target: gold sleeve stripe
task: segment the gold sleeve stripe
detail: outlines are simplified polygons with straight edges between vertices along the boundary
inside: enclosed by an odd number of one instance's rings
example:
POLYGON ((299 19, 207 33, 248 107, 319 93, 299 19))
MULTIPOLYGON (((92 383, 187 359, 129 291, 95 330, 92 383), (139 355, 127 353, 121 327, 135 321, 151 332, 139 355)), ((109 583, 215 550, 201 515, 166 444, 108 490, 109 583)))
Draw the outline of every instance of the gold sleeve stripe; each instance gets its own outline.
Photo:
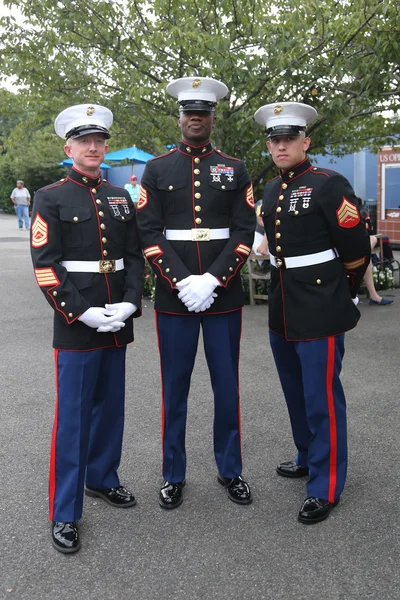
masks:
POLYGON ((60 284, 59 280, 56 275, 52 268, 39 268, 35 270, 35 275, 37 282, 40 287, 48 287, 52 286, 52 287, 56 286, 60 284))
POLYGON ((157 255, 161 253, 163 253, 162 252, 161 248, 157 245, 156 246, 152 246, 147 248, 143 250, 143 252, 146 258, 148 258, 151 256, 157 255))
POLYGON ((235 251, 240 253, 242 254, 249 255, 251 251, 251 247, 248 246, 244 244, 240 244, 236 247, 235 251))
POLYGON ((358 268, 364 265, 366 257, 363 257, 363 258, 348 262, 345 262, 343 263, 346 269, 349 270, 353 270, 358 268))

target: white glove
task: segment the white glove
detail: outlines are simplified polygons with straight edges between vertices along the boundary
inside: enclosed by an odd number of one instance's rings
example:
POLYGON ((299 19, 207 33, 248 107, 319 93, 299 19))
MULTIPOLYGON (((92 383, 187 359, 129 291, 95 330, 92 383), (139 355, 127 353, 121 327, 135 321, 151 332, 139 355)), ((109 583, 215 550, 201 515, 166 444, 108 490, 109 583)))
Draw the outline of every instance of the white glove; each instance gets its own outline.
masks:
POLYGON ((129 302, 119 302, 121 303, 107 304, 106 303, 105 307, 108 313, 112 315, 114 320, 123 322, 127 320, 137 309, 135 305, 129 302))
POLYGON ((214 293, 210 296, 210 297, 200 308, 195 310, 196 313, 205 311, 206 310, 214 303, 214 298, 218 297, 218 294, 214 293))
POLYGON ((125 326, 125 320, 135 312, 137 308, 134 304, 127 302, 120 302, 122 303, 108 304, 105 305, 107 312, 110 316, 109 320, 106 325, 102 326, 97 329, 98 332, 110 332, 114 333, 120 329, 125 326))
POLYGON ((199 311, 203 305, 205 305, 212 295, 215 289, 219 284, 217 279, 214 276, 207 272, 202 275, 191 275, 177 283, 175 287, 182 288, 178 296, 187 307, 190 312, 199 311))
POLYGON ((352 302, 357 306, 359 302, 359 297, 357 296, 354 298, 352 298, 352 302))
POLYGON ((110 331, 109 327, 117 327, 119 329, 126 324, 120 323, 115 322, 115 319, 111 317, 111 313, 106 308, 100 307, 90 307, 77 319, 82 322, 89 327, 102 331, 102 328, 105 328, 104 331, 110 331))

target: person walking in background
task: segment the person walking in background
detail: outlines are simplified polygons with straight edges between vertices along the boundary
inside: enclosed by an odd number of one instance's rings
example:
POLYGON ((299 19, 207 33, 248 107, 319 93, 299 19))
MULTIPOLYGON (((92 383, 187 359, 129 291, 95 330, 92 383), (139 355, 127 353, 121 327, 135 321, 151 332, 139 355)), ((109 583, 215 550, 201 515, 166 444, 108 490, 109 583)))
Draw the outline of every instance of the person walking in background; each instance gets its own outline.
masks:
POLYGON ((10 198, 13 203, 14 207, 18 220, 18 226, 21 231, 24 225, 26 230, 30 230, 29 209, 31 198, 30 194, 27 188, 24 187, 24 180, 17 180, 16 185, 11 194, 10 198))
POLYGON ((347 465, 346 403, 340 377, 344 348, 344 332, 355 327, 360 317, 356 294, 370 259, 370 245, 368 236, 360 217, 358 202, 348 181, 337 172, 312 166, 306 154, 311 142, 305 131, 307 125, 318 117, 315 109, 302 103, 283 102, 263 106, 255 114, 255 120, 267 129, 268 149, 275 164, 280 170, 279 175, 265 184, 261 214, 269 245, 271 265, 271 284, 269 292, 269 325, 271 346, 289 413, 294 441, 298 451, 296 459, 281 463, 276 470, 280 476, 290 478, 308 477, 307 496, 298 513, 299 522, 312 524, 326 519, 338 502, 345 484, 347 465))
POLYGON ((137 176, 135 175, 131 175, 130 180, 130 182, 124 186, 127 191, 128 191, 130 195, 132 200, 136 206, 139 200, 140 186, 138 186, 137 181, 137 176))

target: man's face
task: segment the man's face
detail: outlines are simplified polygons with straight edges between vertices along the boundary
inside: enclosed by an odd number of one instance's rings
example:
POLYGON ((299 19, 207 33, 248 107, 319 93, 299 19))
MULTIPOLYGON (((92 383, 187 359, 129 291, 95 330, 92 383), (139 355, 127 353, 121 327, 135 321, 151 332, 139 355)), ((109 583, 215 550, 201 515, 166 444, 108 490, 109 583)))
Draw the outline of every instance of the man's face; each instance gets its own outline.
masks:
POLYGON ((131 185, 134 187, 136 187, 137 183, 137 179, 131 179, 131 185))
POLYGON ((16 184, 18 189, 22 189, 23 187, 23 183, 19 182, 16 184))
POLYGON ((200 145, 209 141, 212 128, 216 121, 214 112, 196 111, 188 111, 186 112, 182 111, 178 123, 182 133, 182 139, 187 142, 196 145, 200 145))
POLYGON ((276 166, 283 171, 289 170, 298 164, 304 159, 311 142, 310 138, 305 137, 302 134, 297 136, 280 135, 271 137, 267 144, 268 149, 276 166))
POLYGON ((98 171, 101 163, 103 161, 108 148, 104 135, 100 133, 95 133, 70 140, 68 144, 64 146, 64 150, 68 157, 72 158, 74 162, 74 166, 79 170, 83 172, 89 172, 98 171))

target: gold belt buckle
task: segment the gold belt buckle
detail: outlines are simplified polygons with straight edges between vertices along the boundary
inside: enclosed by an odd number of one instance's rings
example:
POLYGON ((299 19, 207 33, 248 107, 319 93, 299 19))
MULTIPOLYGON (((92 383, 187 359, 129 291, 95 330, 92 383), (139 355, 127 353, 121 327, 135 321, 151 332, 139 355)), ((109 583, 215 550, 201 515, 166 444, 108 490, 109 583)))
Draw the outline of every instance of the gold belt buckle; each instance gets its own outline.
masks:
POLYGON ((210 241, 210 229, 208 228, 194 228, 191 230, 192 236, 192 241, 210 241))
POLYGON ((99 272, 102 273, 111 273, 115 272, 116 268, 116 261, 114 260, 100 260, 99 263, 99 272))
POLYGON ((282 259, 278 258, 275 261, 276 267, 277 269, 281 268, 283 264, 284 264, 282 259))

